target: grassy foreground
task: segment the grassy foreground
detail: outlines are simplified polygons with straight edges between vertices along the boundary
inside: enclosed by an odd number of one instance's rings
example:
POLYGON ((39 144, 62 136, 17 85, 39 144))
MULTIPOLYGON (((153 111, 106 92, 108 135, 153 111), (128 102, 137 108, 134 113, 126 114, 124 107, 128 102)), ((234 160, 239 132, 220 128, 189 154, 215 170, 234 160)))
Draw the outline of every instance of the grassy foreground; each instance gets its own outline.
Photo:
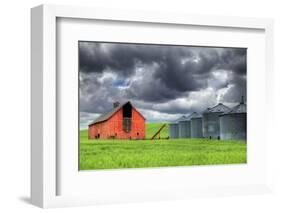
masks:
MULTIPOLYGON (((80 170, 108 169, 129 168, 163 167, 172 166, 204 165, 219 164, 235 164, 246 163, 246 143, 242 141, 222 141, 203 139, 171 139, 167 140, 163 139, 159 140, 88 140, 87 131, 80 131, 80 170)), ((147 124, 147 137, 150 138, 156 130, 162 124, 147 124)), ((168 132, 166 127, 160 137, 168 137, 168 132)))

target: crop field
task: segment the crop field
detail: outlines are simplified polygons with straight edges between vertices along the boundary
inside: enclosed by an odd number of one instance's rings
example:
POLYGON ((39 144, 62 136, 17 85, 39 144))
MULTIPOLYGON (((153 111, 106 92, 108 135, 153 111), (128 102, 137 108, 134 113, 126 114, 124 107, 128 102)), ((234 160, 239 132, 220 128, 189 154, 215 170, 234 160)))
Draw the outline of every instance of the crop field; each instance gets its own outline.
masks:
MULTIPOLYGON (((178 139, 136 140, 119 140, 115 139, 109 140, 88 140, 87 130, 82 130, 80 133, 80 170, 110 169, 131 168, 163 167, 176 166, 206 165, 223 164, 237 164, 246 163, 247 159, 246 154, 246 145, 245 141, 230 141, 201 139, 178 139)), ((146 126, 146 135, 148 139, 159 129, 162 124, 160 123, 148 123, 146 126)), ((161 138, 168 138, 168 129, 166 126, 161 133, 161 138)))

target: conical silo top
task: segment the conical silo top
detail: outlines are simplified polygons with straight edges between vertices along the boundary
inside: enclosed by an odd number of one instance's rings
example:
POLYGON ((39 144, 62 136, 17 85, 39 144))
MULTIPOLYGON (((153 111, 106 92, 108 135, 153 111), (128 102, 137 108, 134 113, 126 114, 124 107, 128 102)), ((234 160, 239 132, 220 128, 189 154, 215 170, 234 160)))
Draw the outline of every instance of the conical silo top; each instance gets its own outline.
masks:
POLYGON ((247 111, 247 109, 246 104, 242 103, 239 104, 233 108, 229 113, 228 111, 229 115, 231 112, 231 114, 236 113, 246 113, 247 111))
POLYGON ((223 104, 221 103, 220 103, 215 106, 211 108, 210 108, 206 111, 204 112, 211 113, 217 113, 221 112, 222 113, 226 113, 230 111, 231 109, 223 104))
POLYGON ((188 116, 189 121, 190 120, 194 118, 201 118, 202 116, 196 112, 194 112, 188 116))
POLYGON ((204 113, 208 113, 211 108, 209 107, 202 112, 204 113))
POLYGON ((185 121, 189 119, 185 116, 182 116, 175 120, 175 122, 185 121))

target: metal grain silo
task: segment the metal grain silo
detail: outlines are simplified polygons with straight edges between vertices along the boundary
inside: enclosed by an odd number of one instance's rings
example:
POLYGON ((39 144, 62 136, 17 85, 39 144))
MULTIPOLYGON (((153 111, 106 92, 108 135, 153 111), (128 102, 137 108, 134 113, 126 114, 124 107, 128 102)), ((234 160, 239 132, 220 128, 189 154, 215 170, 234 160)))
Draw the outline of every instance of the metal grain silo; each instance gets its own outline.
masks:
POLYGON ((230 111, 221 115, 220 116, 220 127, 221 125, 220 134, 220 138, 223 140, 246 140, 247 132, 247 115, 246 106, 247 105, 242 102, 240 104, 235 107, 230 111))
POLYGON ((194 112, 192 117, 191 118, 191 138, 201 138, 203 137, 202 122, 202 116, 195 112, 194 112))
POLYGON ((191 134, 190 133, 190 120, 187 116, 187 118, 179 120, 178 122, 179 134, 179 138, 190 138, 191 134))
POLYGON ((219 115, 226 113, 230 111, 230 108, 226 106, 221 103, 219 103, 219 104, 211 108, 209 108, 203 112, 202 118, 203 132, 203 137, 213 139, 220 139, 220 124, 219 115))
POLYGON ((169 137, 172 138, 179 138, 179 122, 187 119, 186 118, 185 116, 184 116, 182 116, 173 122, 169 124, 169 137))
POLYGON ((179 128, 178 123, 170 123, 169 126, 169 137, 172 138, 179 138, 179 128))

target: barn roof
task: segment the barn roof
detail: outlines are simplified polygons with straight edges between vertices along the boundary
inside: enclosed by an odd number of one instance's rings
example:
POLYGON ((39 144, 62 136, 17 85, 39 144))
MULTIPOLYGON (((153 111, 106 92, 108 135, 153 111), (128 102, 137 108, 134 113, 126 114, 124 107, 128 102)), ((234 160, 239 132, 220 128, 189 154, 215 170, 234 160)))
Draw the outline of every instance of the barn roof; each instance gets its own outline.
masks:
MULTIPOLYGON (((126 101, 128 102, 123 103, 107 112, 101 115, 92 122, 89 125, 89 126, 94 124, 97 123, 102 122, 107 120, 111 117, 117 112, 125 105, 129 103, 133 108, 137 111, 133 105, 132 105, 130 101, 126 101)), ((144 117, 140 112, 139 114, 144 118, 144 117)))

